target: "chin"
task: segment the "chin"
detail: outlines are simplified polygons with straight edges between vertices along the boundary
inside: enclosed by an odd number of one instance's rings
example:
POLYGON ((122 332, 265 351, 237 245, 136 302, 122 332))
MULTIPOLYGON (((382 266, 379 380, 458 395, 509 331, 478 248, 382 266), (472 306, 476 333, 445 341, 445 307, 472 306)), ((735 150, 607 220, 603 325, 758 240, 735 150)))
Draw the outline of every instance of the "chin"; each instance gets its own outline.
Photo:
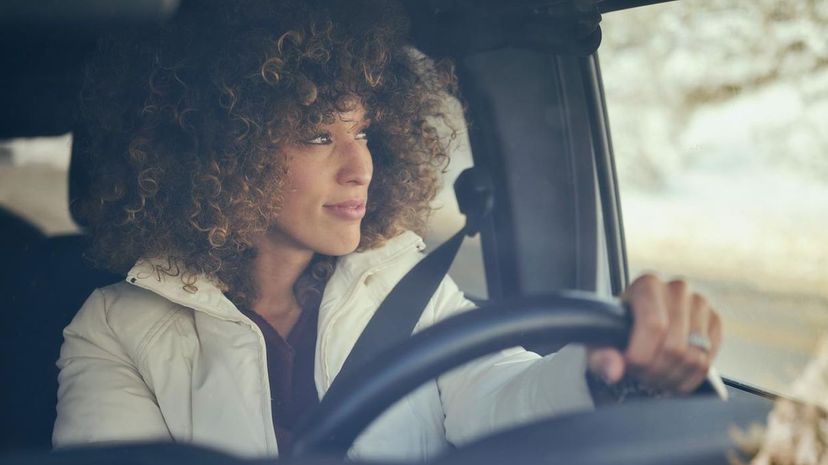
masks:
POLYGON ((361 236, 357 230, 357 233, 345 232, 333 238, 325 243, 325 247, 319 249, 317 252, 331 256, 341 256, 349 254, 355 251, 358 247, 360 242, 361 236))

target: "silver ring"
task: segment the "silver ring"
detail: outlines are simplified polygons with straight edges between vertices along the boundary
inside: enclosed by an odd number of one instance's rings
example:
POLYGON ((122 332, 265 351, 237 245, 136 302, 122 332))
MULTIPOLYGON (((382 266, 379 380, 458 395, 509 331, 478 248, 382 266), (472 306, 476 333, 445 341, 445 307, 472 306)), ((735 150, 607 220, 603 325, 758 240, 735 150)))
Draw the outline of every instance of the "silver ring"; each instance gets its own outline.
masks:
POLYGON ((712 346, 710 339, 702 334, 693 332, 689 334, 688 339, 688 345, 699 349, 706 353, 710 352, 712 346))

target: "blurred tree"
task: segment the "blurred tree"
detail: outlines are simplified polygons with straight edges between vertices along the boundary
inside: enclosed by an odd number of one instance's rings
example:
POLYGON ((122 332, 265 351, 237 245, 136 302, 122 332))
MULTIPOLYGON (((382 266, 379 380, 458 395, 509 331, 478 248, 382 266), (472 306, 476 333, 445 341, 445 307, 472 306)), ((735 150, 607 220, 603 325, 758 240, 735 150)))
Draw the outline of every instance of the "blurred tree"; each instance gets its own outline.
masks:
MULTIPOLYGON (((604 22, 604 41, 600 49, 607 93, 613 98, 610 107, 615 150, 626 154, 617 158, 623 164, 624 182, 641 189, 664 188, 672 174, 703 157, 696 118, 713 110, 744 113, 739 124, 755 148, 736 156, 743 159, 754 157, 828 181, 828 48, 828 2, 817 0, 782 2, 771 0, 698 0, 690 2, 673 2, 606 15, 604 22), (756 110, 759 105, 767 118, 762 122, 756 110)), ((731 117, 729 127, 718 127, 723 132, 734 131, 731 117)), ((711 133, 700 139, 707 140, 718 137, 711 133)))

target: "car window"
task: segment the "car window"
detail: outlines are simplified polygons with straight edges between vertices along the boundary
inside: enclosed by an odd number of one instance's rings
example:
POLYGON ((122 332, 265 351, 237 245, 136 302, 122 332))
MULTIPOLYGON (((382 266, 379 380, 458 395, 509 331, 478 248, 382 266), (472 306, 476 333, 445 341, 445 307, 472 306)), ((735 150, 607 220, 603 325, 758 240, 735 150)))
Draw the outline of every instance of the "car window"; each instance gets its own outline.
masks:
MULTIPOLYGON (((429 222, 426 240, 429 250, 433 250, 463 227, 465 223, 465 216, 460 213, 453 186, 458 175, 464 170, 473 166, 472 156, 462 107, 457 99, 447 98, 445 111, 449 122, 457 133, 450 145, 450 161, 443 178, 442 188, 432 205, 435 210, 429 222)), ((472 238, 466 237, 449 272, 449 273, 463 291, 472 299, 485 300, 488 296, 480 239, 478 235, 472 238)), ((451 130, 438 122, 438 128, 445 137, 450 137, 451 130)))
POLYGON ((71 135, 64 136, 13 139, 0 141, 0 207, 31 223, 47 235, 53 235, 78 232, 78 228, 71 218, 68 206, 68 172, 71 144, 71 135))
POLYGON ((686 277, 710 299, 723 316, 726 338, 717 366, 727 377, 774 392, 792 394, 789 384, 804 365, 828 325, 828 109, 828 3, 739 0, 700 0, 692 2, 672 2, 605 15, 600 58, 619 180, 630 270, 633 276, 647 270, 662 270, 666 276, 686 277))

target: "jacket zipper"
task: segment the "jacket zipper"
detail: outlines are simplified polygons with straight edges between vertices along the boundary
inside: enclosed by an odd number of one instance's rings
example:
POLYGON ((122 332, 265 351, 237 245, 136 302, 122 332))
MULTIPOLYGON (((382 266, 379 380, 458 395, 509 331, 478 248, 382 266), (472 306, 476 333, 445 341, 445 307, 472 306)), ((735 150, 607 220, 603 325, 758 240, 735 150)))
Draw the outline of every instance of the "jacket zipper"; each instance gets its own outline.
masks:
POLYGON ((325 390, 331 385, 331 374, 327 364, 325 355, 328 351, 328 347, 327 338, 323 337, 328 331, 341 317, 344 313, 343 309, 347 309, 350 305, 355 297, 357 290, 367 277, 387 267, 401 256, 408 252, 411 247, 417 248, 415 244, 410 247, 405 247, 391 255, 385 260, 377 264, 360 274, 359 278, 354 285, 350 288, 347 296, 339 307, 331 312, 331 316, 323 329, 319 332, 320 342, 320 352, 322 356, 320 358, 322 372, 325 380, 325 390))
MULTIPOLYGON (((326 389, 330 386, 331 378, 324 354, 328 352, 326 339, 321 336, 327 333, 343 313, 342 309, 348 308, 355 296, 357 290, 367 277, 388 266, 412 248, 417 248, 417 244, 415 243, 410 246, 402 248, 385 259, 362 273, 354 285, 349 290, 347 297, 339 308, 333 311, 328 323, 323 330, 317 334, 320 338, 321 368, 325 379, 326 389)), ((243 324, 256 334, 259 341, 260 358, 260 374, 267 374, 267 365, 264 354, 266 347, 263 335, 258 327, 248 318, 240 312, 238 317, 233 318, 218 314, 209 308, 199 305, 197 309, 191 302, 186 302, 166 296, 161 296, 168 300, 184 307, 199 311, 219 320, 243 324)), ((274 434, 271 436, 275 439, 275 427, 272 423, 272 415, 270 403, 270 386, 268 380, 263 380, 268 416, 264 420, 266 424, 270 423, 270 432, 274 434)), ((154 289, 149 288, 135 282, 129 283, 156 293, 154 289)), ((271 441, 266 438, 266 442, 269 446, 271 441)))

